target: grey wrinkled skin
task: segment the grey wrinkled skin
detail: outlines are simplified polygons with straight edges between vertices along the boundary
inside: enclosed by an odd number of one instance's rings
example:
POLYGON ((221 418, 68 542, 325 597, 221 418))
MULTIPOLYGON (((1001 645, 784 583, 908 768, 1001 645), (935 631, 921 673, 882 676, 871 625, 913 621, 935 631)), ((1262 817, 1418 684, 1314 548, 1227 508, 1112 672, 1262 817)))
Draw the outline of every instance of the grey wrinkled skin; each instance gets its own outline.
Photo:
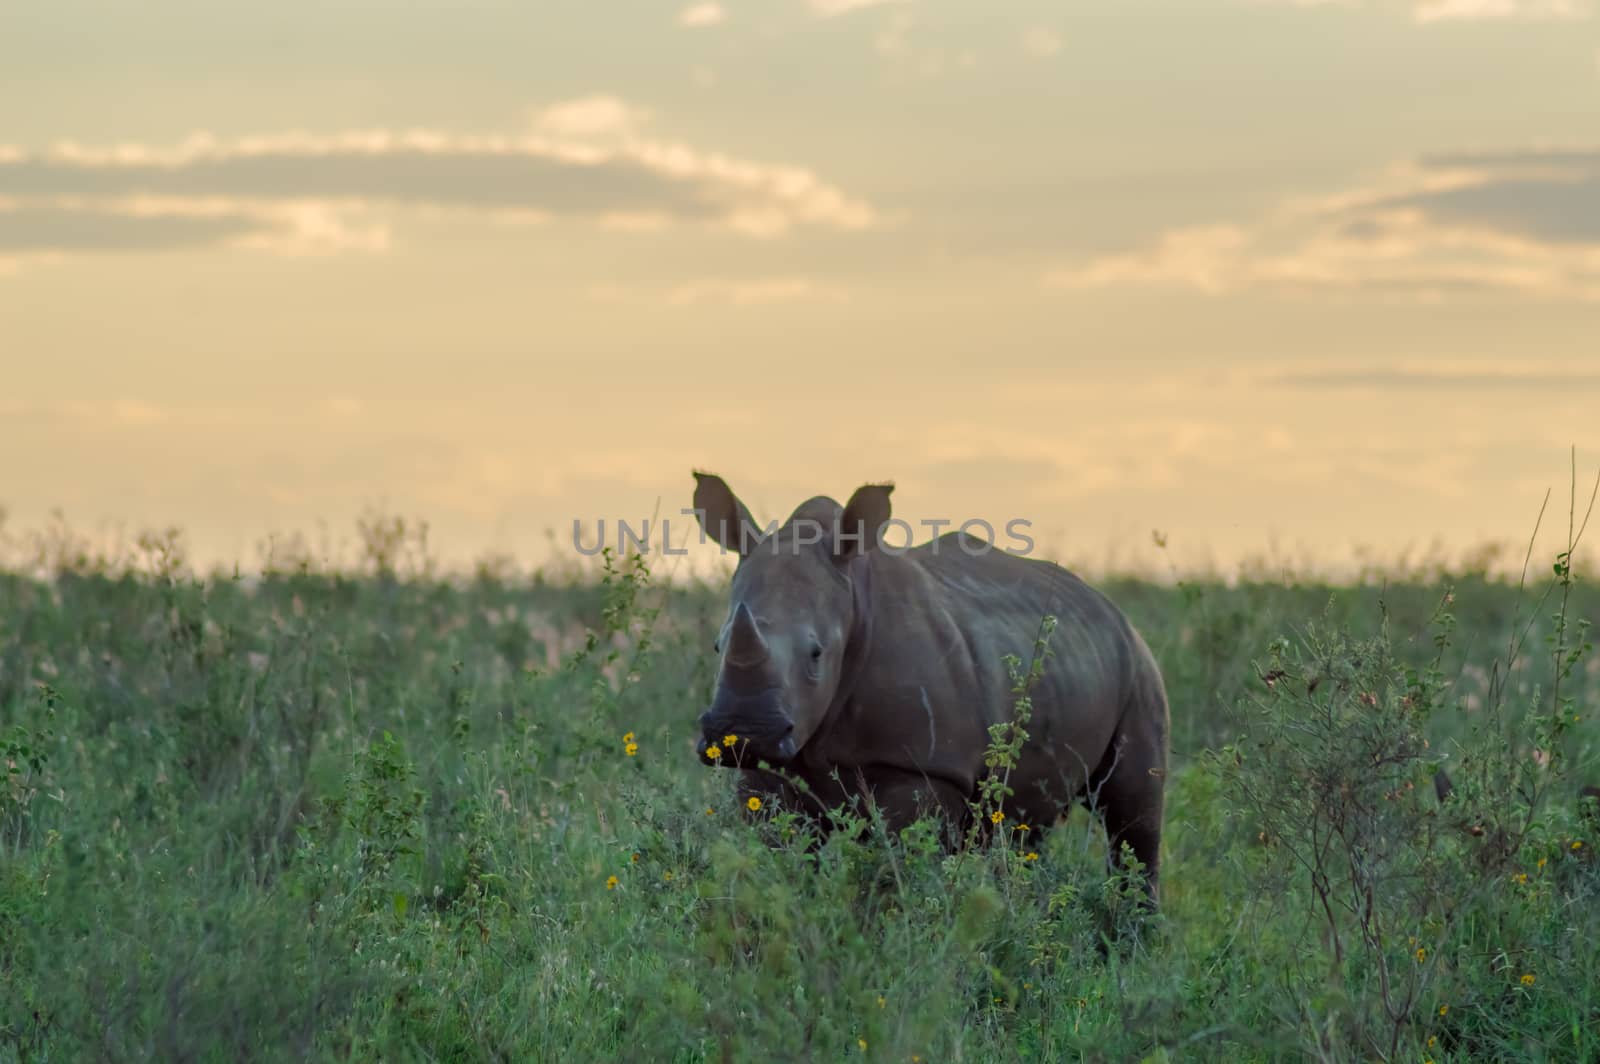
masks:
POLYGON ((1015 654, 1026 671, 1045 614, 1058 619, 1044 673, 1031 690, 1030 737, 1011 776, 1005 823, 1043 832, 1080 801, 1101 815, 1115 861, 1125 841, 1144 868, 1149 902, 1158 899, 1159 849, 1169 748, 1169 710, 1159 667, 1139 633, 1106 597, 1057 564, 1016 556, 955 532, 910 549, 882 550, 876 536, 890 516, 889 485, 863 485, 844 507, 826 496, 807 500, 777 531, 763 539, 748 511, 719 477, 697 472, 694 504, 706 535, 741 555, 732 580, 728 614, 715 643, 720 662, 712 703, 700 717, 696 749, 702 761, 741 770, 741 795, 813 813, 859 798, 870 799, 897 830, 929 811, 943 813, 953 839, 965 826, 983 774, 989 725, 1010 719, 1015 700, 1004 657, 1015 654), (731 734, 739 737, 732 750, 713 761, 705 751, 731 734), (819 525, 825 530, 819 543, 802 544, 819 525))

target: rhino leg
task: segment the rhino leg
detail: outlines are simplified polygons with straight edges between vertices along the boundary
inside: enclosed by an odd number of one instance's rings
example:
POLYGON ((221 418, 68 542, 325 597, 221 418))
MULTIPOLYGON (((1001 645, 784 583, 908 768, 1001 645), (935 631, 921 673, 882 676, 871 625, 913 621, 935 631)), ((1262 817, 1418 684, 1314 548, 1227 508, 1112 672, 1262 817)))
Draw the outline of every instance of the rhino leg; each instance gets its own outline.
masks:
POLYGON ((759 798, 763 812, 768 813, 781 809, 816 816, 826 811, 826 800, 809 789, 802 789, 780 774, 759 769, 742 769, 737 788, 737 800, 748 819, 757 819, 759 814, 748 809, 748 800, 753 797, 759 798))
POLYGON ((1148 904, 1153 910, 1159 903, 1159 868, 1167 757, 1167 716, 1164 698, 1158 707, 1144 707, 1144 712, 1128 714, 1113 741, 1112 747, 1091 783, 1090 798, 1105 826, 1112 865, 1119 871, 1124 867, 1121 846, 1126 843, 1144 869, 1144 886, 1148 904))
POLYGON ((923 817, 930 815, 940 819, 945 829, 947 842, 957 840, 970 812, 966 794, 948 782, 910 771, 877 769, 868 787, 874 801, 891 831, 899 832, 923 817))
POLYGON ((749 822, 764 820, 772 813, 781 810, 797 813, 810 822, 820 835, 826 835, 830 829, 830 812, 856 804, 859 794, 832 777, 815 780, 791 774, 755 768, 741 769, 737 790, 737 800, 741 811, 749 822), (747 803, 751 797, 760 799, 759 811, 751 811, 747 803))
POLYGON ((740 807, 746 810, 749 797, 760 798, 762 814, 747 812, 747 818, 755 819, 775 809, 786 809, 811 817, 824 835, 828 830, 828 812, 847 807, 864 813, 863 797, 875 805, 890 830, 899 832, 927 814, 943 820, 948 844, 954 845, 969 813, 965 794, 952 784, 909 771, 874 768, 869 776, 848 777, 842 769, 839 781, 831 778, 800 788, 778 774, 757 769, 742 769, 737 791, 740 807))

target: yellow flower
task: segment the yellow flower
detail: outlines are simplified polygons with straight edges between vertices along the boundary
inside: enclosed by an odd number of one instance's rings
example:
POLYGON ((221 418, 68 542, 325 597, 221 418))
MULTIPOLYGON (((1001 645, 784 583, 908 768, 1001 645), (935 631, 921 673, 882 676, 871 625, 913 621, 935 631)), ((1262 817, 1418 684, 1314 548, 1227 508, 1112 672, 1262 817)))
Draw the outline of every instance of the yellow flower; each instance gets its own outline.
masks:
POLYGON ((1430 1049, 1434 1048, 1437 1042, 1436 1037, 1430 1035, 1425 1046, 1430 1049))
POLYGON ((728 734, 723 737, 722 742, 723 745, 732 748, 738 740, 737 736, 733 734, 728 734))
POLYGON ((606 888, 608 891, 616 888, 619 882, 617 876, 613 875, 606 880, 606 888))
POLYGON ((632 853, 630 859, 632 864, 637 864, 640 859, 640 855, 637 853, 632 853))
POLYGON ((638 751, 638 744, 634 742, 628 742, 625 746, 625 754, 630 757, 632 757, 636 755, 638 751))
POLYGON ((858 1047, 863 1051, 867 1050, 868 1044, 864 1038, 858 1038, 858 1047))
POLYGON ((635 741, 635 733, 629 730, 622 738, 623 744, 633 744, 635 741))
POLYGON ((1425 961, 1427 953, 1426 948, 1419 947, 1414 954, 1418 963, 1425 961))
POLYGON ((1039 858, 1039 853, 1031 851, 1024 855, 1024 861, 1037 861, 1039 858))
POLYGON ((1536 867, 1541 870, 1545 866, 1547 859, 1541 856, 1537 862, 1536 867))
POLYGON ((664 872, 663 877, 664 881, 668 882, 672 881, 673 877, 673 873, 670 869, 664 872))
POLYGON ((1030 830, 1029 825, 1025 824, 1017 824, 1013 830, 1020 833, 1025 833, 1030 830))
POLYGON ((886 1007, 886 1000, 884 996, 880 995, 877 998, 877 1003, 879 1008, 882 1009, 886 1007))
POLYGON ((1520 978, 1521 985, 1526 986, 1533 986, 1536 980, 1535 977, 1532 973, 1525 973, 1520 978))
POLYGON ((1440 1006, 1438 1013, 1442 1018, 1448 1014, 1449 1008, 1448 1003, 1440 1006))
POLYGON ((1576 851, 1582 848, 1583 844, 1582 840, 1575 840, 1571 845, 1572 850, 1576 851))
POLYGON ((716 760, 720 759, 722 752, 720 747, 714 744, 707 747, 705 753, 708 758, 712 760, 716 760))
POLYGON ((1513 878, 1516 883, 1521 884, 1526 884, 1528 880, 1528 877, 1526 873, 1517 873, 1513 878))
POLYGON ((759 811, 762 807, 762 802, 760 798, 755 796, 751 796, 746 803, 747 808, 753 812, 759 811))
POLYGON ((998 825, 1004 820, 1006 814, 1002 811, 997 809, 991 814, 990 819, 993 824, 998 825))
POLYGON ((705 810, 706 816, 715 816, 715 809, 708 806, 705 810))

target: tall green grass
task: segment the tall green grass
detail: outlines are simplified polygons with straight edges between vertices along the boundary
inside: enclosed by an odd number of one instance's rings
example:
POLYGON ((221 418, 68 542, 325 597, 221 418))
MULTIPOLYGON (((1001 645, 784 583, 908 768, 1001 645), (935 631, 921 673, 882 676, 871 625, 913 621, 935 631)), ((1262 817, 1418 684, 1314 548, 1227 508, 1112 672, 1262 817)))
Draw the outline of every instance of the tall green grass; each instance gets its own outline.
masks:
POLYGON ((0 572, 0 1060, 779 1060, 1579 1060, 1600 1058, 1600 835, 1574 799, 1579 781, 1600 779, 1600 674, 1583 621, 1600 611, 1600 596, 1550 559, 1526 588, 1466 572, 1426 582, 1341 588, 1289 580, 1103 584, 1146 634, 1166 673, 1175 723, 1160 915, 1142 918, 1127 884, 1107 875, 1101 829, 1080 809, 1054 831, 947 855, 925 824, 893 839, 872 819, 848 813, 821 847, 787 814, 736 807, 732 773, 700 767, 689 743, 710 689, 723 588, 659 586, 642 558, 609 559, 595 579, 437 578, 387 525, 368 572, 343 575, 303 563, 272 567, 258 580, 187 575, 176 539, 148 540, 136 566, 105 565, 62 551, 44 573, 0 572), (1457 788, 1441 805, 1431 779, 1442 766, 1457 788))

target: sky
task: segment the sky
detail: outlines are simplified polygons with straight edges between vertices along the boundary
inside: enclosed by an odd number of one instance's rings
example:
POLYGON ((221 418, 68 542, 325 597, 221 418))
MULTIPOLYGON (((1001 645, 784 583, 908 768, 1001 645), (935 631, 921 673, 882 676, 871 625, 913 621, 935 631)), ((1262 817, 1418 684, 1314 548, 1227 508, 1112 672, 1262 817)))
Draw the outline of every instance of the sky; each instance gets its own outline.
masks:
MULTIPOLYGON (((1088 568, 1226 568, 1264 557, 1330 565, 1526 541, 1547 491, 1563 534, 1571 462, 1585 486, 1600 463, 1600 13, 1594 0, 1026 0, 418 1, 24 2, 0 5, 0 531, 17 539, 53 520, 110 538, 176 525, 199 563, 259 565, 265 541, 298 533, 345 551, 362 513, 389 512, 428 522, 431 549, 448 565, 496 554, 526 565, 574 560, 599 526, 666 515, 682 544, 696 468, 722 473, 761 520, 784 517, 805 498, 892 480, 896 513, 926 535, 928 521, 1028 521, 1039 553, 1088 568)), ((726 561, 691 541, 689 567, 726 561)))

